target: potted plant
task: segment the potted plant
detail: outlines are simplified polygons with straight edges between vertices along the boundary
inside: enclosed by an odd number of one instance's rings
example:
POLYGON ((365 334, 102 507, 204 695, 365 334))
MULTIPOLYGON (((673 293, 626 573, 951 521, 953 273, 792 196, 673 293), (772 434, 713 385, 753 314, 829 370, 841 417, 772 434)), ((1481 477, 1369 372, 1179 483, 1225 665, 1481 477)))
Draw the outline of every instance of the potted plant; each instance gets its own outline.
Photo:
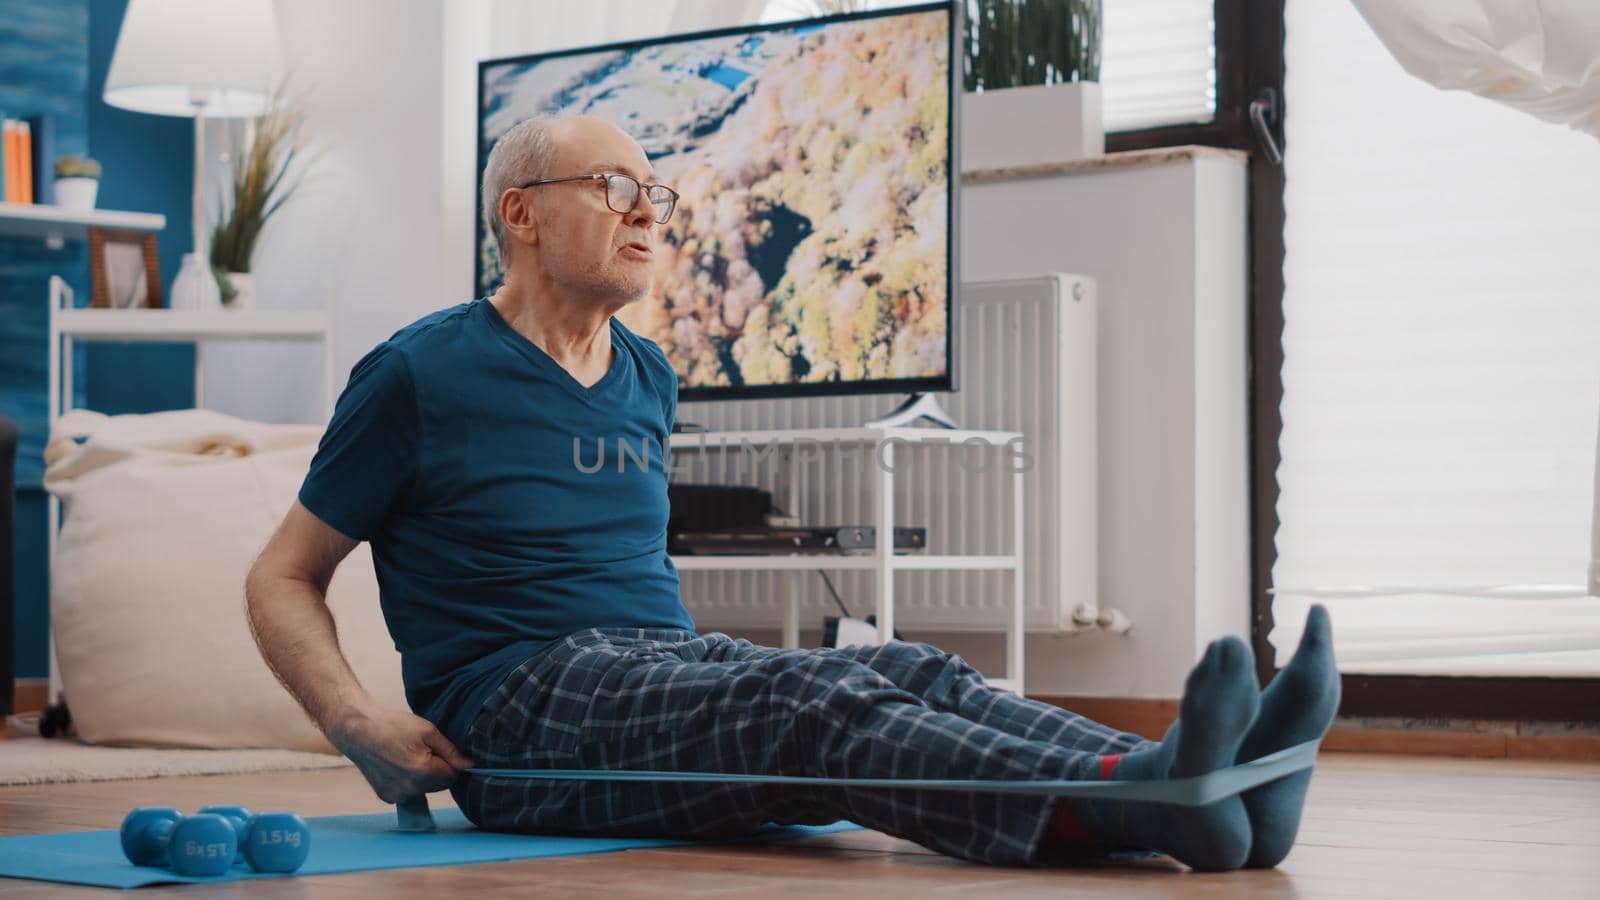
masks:
POLYGON ((210 262, 217 276, 224 304, 233 309, 248 309, 254 306, 252 260, 256 245, 267 224, 298 187, 304 169, 290 171, 301 148, 299 132, 305 116, 299 106, 285 102, 282 93, 275 95, 265 113, 242 128, 231 128, 227 138, 230 190, 211 237, 210 262))
POLYGON ((1103 154, 1104 142, 1099 75, 1101 59, 1101 0, 966 0, 964 79, 966 92, 962 104, 962 139, 963 169, 997 168, 1062 161, 1103 154))
POLYGON ((94 210, 99 181, 102 173, 101 163, 80 155, 69 155, 57 159, 54 164, 54 188, 55 204, 63 208, 83 211, 94 210))

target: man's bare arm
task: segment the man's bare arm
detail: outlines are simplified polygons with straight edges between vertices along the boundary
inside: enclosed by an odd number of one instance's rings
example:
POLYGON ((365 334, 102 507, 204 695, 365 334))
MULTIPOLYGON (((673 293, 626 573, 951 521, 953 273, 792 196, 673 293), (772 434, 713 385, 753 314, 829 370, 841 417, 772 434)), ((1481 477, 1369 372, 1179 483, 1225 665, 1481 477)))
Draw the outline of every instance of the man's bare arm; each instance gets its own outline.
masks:
POLYGON ((359 543, 323 523, 296 501, 252 568, 245 584, 247 616, 253 634, 265 662, 323 732, 331 736, 340 721, 377 706, 372 697, 363 689, 338 646, 335 622, 326 604, 326 591, 336 567, 359 543))
POLYGON ((326 604, 326 593, 336 567, 359 543, 324 523, 296 500, 246 578, 246 610, 252 633, 268 666, 337 749, 354 760, 382 800, 394 802, 448 786, 470 761, 427 721, 406 711, 384 708, 363 688, 339 648, 335 622, 326 604))

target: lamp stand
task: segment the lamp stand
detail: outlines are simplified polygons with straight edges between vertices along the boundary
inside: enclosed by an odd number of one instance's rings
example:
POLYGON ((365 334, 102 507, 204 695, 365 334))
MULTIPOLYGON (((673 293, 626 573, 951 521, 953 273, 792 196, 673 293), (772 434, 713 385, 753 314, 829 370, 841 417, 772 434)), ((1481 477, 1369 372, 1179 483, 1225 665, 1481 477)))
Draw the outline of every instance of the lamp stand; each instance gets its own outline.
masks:
POLYGON ((192 198, 192 238, 193 252, 185 255, 179 272, 172 286, 170 305, 171 309, 202 310, 218 310, 222 308, 221 291, 209 262, 207 250, 207 237, 204 230, 203 188, 204 178, 204 95, 198 95, 193 99, 195 147, 192 198))
POLYGON ((193 173, 192 206, 193 252, 209 267, 209 261, 207 256, 206 237, 203 230, 204 224, 203 205, 204 131, 205 118, 202 104, 196 102, 194 120, 194 145, 195 151, 193 173))

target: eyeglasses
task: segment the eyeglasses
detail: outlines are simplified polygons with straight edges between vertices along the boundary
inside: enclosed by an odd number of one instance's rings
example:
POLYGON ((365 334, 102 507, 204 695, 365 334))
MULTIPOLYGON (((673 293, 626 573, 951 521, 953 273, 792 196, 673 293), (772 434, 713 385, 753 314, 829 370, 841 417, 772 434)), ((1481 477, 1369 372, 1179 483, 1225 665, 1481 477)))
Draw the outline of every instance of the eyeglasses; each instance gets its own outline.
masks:
POLYGON ((645 185, 629 175, 616 173, 607 173, 538 180, 519 186, 525 188, 563 182, 604 180, 606 185, 606 203, 611 210, 620 214, 627 214, 637 204, 641 191, 645 191, 648 198, 655 210, 655 222, 663 225, 670 219, 679 195, 672 189, 660 184, 645 185))

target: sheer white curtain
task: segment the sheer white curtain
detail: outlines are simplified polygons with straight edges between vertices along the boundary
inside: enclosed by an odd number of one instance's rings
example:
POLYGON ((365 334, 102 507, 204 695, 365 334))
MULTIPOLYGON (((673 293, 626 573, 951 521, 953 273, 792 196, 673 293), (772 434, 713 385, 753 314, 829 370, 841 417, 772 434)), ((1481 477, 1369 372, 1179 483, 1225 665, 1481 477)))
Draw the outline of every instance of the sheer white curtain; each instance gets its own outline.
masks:
POLYGON ((1311 601, 1330 605, 1342 670, 1363 673, 1600 675, 1600 601, 1584 584, 1594 551, 1597 407, 1600 392, 1600 145, 1584 134, 1556 127, 1469 94, 1440 91, 1407 74, 1352 5, 1323 0, 1288 0, 1286 8, 1286 226, 1283 436, 1272 640, 1281 665, 1292 650, 1311 601))
MULTIPOLYGON (((1469 91, 1550 122, 1566 125, 1600 138, 1600 5, 1582 0, 1420 0, 1402 5, 1382 0, 1352 0, 1382 42, 1408 72, 1438 88, 1469 91)), ((1588 594, 1600 597, 1600 450, 1597 446, 1588 594)))
POLYGON ((1600 139, 1600 6, 1589 0, 1413 0, 1404 4, 1381 0, 1353 0, 1384 45, 1409 73, 1439 88, 1470 91, 1542 119, 1585 131, 1600 139))

